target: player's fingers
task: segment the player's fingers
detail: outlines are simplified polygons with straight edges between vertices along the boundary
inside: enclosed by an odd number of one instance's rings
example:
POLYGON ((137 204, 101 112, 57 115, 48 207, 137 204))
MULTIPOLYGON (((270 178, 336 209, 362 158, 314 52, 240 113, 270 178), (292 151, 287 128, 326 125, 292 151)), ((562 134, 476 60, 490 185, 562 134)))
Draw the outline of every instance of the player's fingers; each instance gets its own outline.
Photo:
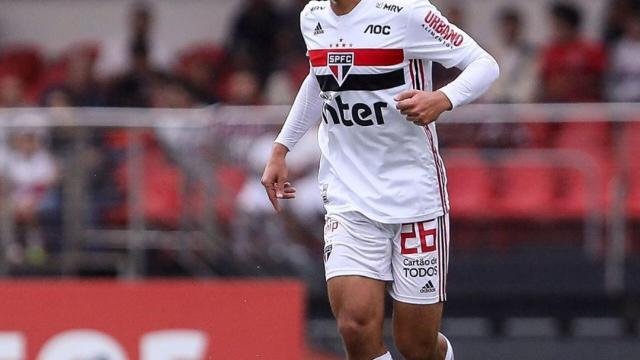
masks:
POLYGON ((401 114, 407 117, 409 116, 414 117, 419 116, 419 111, 416 111, 413 107, 401 111, 401 114))
POLYGON ((401 113, 402 115, 407 116, 418 116, 419 113, 412 108, 404 110, 401 111, 401 113))
POLYGON ((277 212, 280 212, 280 206, 276 193, 275 187, 272 185, 269 186, 265 185, 265 188, 267 192, 268 197, 272 205, 277 212))
POLYGON ((274 185, 275 186, 276 196, 278 199, 282 199, 284 196, 284 190, 288 183, 290 185, 287 181, 286 178, 280 177, 279 177, 274 185))
POLYGON ((286 182, 284 185, 283 191, 283 195, 282 199, 287 199, 285 200, 293 199, 296 197, 296 193, 297 189, 290 184, 292 183, 286 182))
POLYGON ((415 90, 409 90, 401 93, 395 97, 394 98, 395 101, 399 102, 404 100, 409 99, 416 95, 416 94, 420 92, 421 91, 415 90))
POLYGON ((437 120, 437 117, 435 118, 431 116, 417 116, 413 121, 416 125, 425 126, 433 122, 433 121, 437 120))
POLYGON ((411 109, 415 106, 415 102, 411 99, 408 99, 401 101, 396 104, 396 108, 401 111, 405 111, 411 109))

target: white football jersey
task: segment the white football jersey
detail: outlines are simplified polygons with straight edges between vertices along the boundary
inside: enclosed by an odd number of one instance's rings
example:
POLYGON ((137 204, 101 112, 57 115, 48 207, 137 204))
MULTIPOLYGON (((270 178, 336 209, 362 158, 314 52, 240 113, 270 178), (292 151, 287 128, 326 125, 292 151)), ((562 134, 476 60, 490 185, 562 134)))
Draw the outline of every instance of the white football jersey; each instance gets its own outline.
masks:
POLYGON ((438 140, 434 123, 424 128, 407 121, 396 108, 395 96, 409 89, 432 90, 431 70, 433 61, 448 67, 463 65, 479 47, 475 41, 457 27, 449 23, 434 6, 426 0, 363 0, 347 15, 336 16, 328 1, 310 1, 301 14, 301 28, 307 47, 312 70, 319 84, 324 105, 318 138, 322 155, 319 174, 320 189, 328 213, 342 213, 348 211, 358 211, 371 219, 383 223, 407 223, 432 219, 449 212, 449 205, 445 167, 438 151, 438 140))

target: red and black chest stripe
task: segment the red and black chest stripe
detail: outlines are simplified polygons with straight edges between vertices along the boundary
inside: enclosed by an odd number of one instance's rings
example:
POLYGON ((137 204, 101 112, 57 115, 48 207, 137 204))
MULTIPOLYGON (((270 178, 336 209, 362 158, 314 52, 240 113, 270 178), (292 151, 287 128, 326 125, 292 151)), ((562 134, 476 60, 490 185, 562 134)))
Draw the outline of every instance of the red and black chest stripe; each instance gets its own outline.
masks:
POLYGON ((312 67, 316 68, 323 67, 329 67, 332 75, 316 75, 322 91, 374 91, 394 88, 405 84, 404 68, 377 74, 351 74, 351 70, 355 67, 378 67, 398 65, 404 63, 404 53, 402 49, 319 49, 309 51, 310 62, 312 67))

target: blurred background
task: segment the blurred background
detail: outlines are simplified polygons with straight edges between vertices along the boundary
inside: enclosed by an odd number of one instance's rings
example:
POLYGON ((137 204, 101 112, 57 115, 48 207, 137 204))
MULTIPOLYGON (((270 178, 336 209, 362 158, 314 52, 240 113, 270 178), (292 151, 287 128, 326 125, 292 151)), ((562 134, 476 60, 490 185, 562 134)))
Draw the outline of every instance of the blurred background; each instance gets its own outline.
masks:
MULTIPOLYGON (((326 298, 322 258, 323 209, 316 180, 319 153, 313 131, 289 155, 290 177, 300 193, 281 216, 275 216, 259 182, 272 143, 309 68, 298 26, 305 0, 160 0, 143 2, 119 0, 0 0, 0 276, 13 280, 101 279, 138 284, 158 279, 258 281, 292 278, 304 285, 306 310, 300 312, 307 359, 339 359, 343 353, 326 298)), ((443 331, 450 336, 459 359, 640 359, 640 159, 640 2, 636 0, 575 0, 571 3, 542 0, 443 0, 434 2, 451 21, 462 27, 498 59, 503 76, 478 103, 448 114, 437 123, 452 202, 451 270, 443 331)), ((459 72, 435 66, 435 88, 453 80, 459 72)), ((20 330, 0 321, 0 331, 20 330)), ((271 323, 255 322, 253 326, 270 329, 271 323)), ((121 359, 83 355, 83 359, 121 359)), ((16 293, 4 283, 4 294, 16 293)))

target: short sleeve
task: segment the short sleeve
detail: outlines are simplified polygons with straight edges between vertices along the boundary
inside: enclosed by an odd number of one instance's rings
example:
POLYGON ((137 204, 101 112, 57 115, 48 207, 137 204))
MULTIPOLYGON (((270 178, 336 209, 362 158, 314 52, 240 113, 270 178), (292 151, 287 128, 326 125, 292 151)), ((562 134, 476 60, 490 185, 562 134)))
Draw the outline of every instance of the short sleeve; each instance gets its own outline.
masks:
POLYGON ((311 47, 313 40, 310 36, 311 33, 313 33, 313 25, 312 24, 315 19, 312 14, 311 10, 314 6, 310 1, 303 9, 300 14, 299 21, 300 28, 300 32, 304 41, 307 50, 306 55, 308 59, 309 55, 309 51, 308 51, 311 47))
POLYGON ((476 51, 483 51, 476 42, 466 33, 446 19, 435 6, 426 0, 414 0, 411 11, 408 11, 407 33, 405 51, 410 58, 427 60, 439 63, 448 68, 455 67, 464 68, 470 59, 474 57, 476 51))

